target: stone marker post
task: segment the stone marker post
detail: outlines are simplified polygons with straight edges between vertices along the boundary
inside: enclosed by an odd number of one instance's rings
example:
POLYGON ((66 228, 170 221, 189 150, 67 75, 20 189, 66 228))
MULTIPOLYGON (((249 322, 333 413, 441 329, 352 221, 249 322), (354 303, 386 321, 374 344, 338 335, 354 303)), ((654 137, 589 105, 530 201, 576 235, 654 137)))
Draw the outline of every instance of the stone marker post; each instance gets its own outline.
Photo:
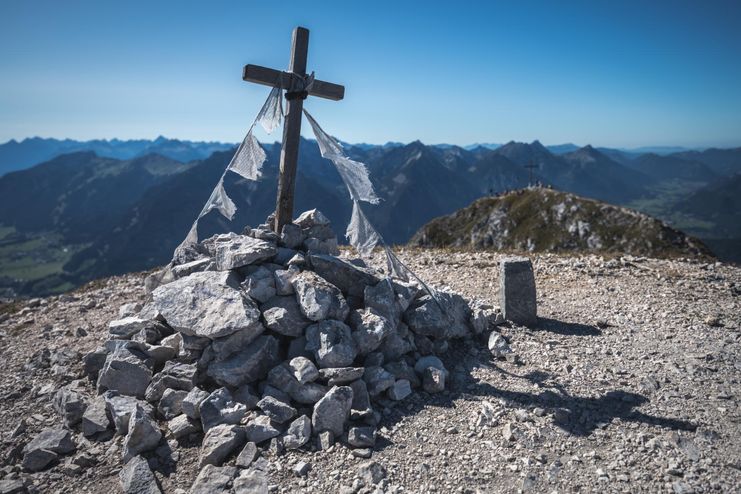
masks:
POLYGON ((532 263, 528 258, 520 257, 512 257, 500 260, 500 303, 504 318, 520 325, 531 326, 537 324, 537 314, 536 291, 532 263))

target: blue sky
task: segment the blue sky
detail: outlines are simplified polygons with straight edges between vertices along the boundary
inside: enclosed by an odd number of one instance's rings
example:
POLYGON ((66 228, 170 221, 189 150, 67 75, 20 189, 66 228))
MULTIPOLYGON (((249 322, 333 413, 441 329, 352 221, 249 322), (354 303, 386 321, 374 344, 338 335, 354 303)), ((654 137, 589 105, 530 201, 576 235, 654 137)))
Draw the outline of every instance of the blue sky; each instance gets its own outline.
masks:
POLYGON ((515 140, 631 147, 651 145, 741 146, 741 1, 650 1, 387 2, 383 1, 255 2, 56 1, 2 0, 0 12, 0 142, 31 136, 89 138, 153 138, 159 134, 182 139, 240 141, 269 90, 241 81, 241 67, 248 62, 286 69, 292 28, 298 24, 310 28, 309 67, 319 78, 346 85, 346 99, 340 103, 310 98, 306 106, 327 131, 346 141, 381 143, 389 140, 463 144, 515 140))

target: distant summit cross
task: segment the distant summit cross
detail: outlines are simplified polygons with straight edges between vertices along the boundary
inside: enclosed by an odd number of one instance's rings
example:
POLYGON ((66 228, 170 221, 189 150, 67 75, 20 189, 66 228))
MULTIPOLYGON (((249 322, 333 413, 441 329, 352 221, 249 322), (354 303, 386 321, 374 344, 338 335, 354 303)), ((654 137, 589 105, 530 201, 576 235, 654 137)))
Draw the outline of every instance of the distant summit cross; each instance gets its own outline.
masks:
POLYGON ((300 140, 303 100, 310 95, 337 101, 344 98, 344 86, 314 79, 313 72, 307 76, 306 71, 309 34, 309 29, 297 26, 293 31, 289 71, 281 71, 249 64, 243 68, 243 80, 286 90, 285 96, 287 101, 280 162, 280 171, 274 223, 274 230, 279 234, 284 224, 292 222, 296 171, 300 140))

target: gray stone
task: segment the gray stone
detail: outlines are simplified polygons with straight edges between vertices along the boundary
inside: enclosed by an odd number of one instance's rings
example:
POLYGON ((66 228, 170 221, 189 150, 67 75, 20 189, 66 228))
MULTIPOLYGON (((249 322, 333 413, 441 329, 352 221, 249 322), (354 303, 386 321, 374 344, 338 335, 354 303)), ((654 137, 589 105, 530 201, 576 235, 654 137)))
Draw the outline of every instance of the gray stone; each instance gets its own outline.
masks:
POLYGON ((95 435, 108 430, 111 426, 111 422, 108 415, 106 401, 102 394, 90 402, 82 417, 82 432, 85 437, 91 437, 95 435))
POLYGON ((345 294, 363 298, 366 287, 375 285, 380 281, 371 270, 357 266, 346 260, 330 255, 309 255, 309 261, 313 269, 319 276, 338 288, 345 294))
MULTIPOLYGON (((26 487, 25 483, 22 479, 18 478, 13 479, 7 478, 0 481, 0 494, 24 494, 28 491, 26 487)), ((0 317, 0 322, 2 322, 2 317, 0 317)))
POLYGON ((248 468, 257 457, 257 445, 253 442, 247 442, 242 450, 236 458, 235 465, 242 468, 248 468))
POLYGON ((296 357, 301 356, 309 358, 313 358, 313 354, 305 349, 306 344, 306 340, 305 336, 299 336, 301 337, 290 339, 288 346, 287 357, 289 360, 296 357))
POLYGON ((138 405, 150 416, 154 415, 154 410, 151 405, 145 402, 129 396, 123 396, 113 391, 106 391, 102 396, 106 403, 106 407, 108 414, 112 421, 118 435, 127 435, 129 428, 129 419, 138 405))
POLYGON ((214 259, 217 271, 225 271, 250 265, 255 264, 273 257, 276 253, 276 247, 274 243, 258 239, 244 235, 238 235, 230 232, 226 234, 216 235, 203 241, 202 244, 214 259))
POLYGON ((483 302, 478 300, 473 300, 470 305, 471 309, 471 314, 470 323, 474 333, 478 335, 487 331, 497 324, 501 324, 504 320, 500 311, 492 306, 483 302))
POLYGON ((311 469, 311 465, 307 462, 303 461, 299 461, 293 468, 293 473, 297 476, 301 477, 306 476, 311 469))
POLYGON ((461 338, 470 335, 469 323, 471 312, 467 302, 459 294, 440 291, 436 291, 436 300, 428 295, 418 298, 408 307, 403 316, 405 321, 411 330, 418 334, 432 337, 438 339, 461 338))
POLYGON ((201 430, 200 422, 191 419, 183 414, 173 418, 168 423, 168 429, 174 438, 179 439, 185 438, 193 434, 200 432, 201 430))
POLYGON ((219 384, 237 387, 246 383, 252 383, 264 378, 268 370, 279 361, 279 355, 278 340, 272 336, 261 335, 240 352, 223 361, 214 362, 210 364, 206 373, 219 384))
POLYGON ((353 391, 353 399, 351 407, 351 412, 353 419, 358 418, 365 417, 372 414, 370 399, 366 383, 362 380, 358 380, 349 384, 349 385, 353 391))
POLYGON ((307 443, 310 439, 312 431, 310 417, 303 415, 293 421, 290 425, 283 438, 283 443, 286 449, 298 449, 307 443))
POLYGON ((316 380, 319 376, 319 372, 312 361, 304 357, 299 356, 290 360, 289 364, 294 376, 300 385, 316 380))
POLYGON ((421 287, 414 282, 406 282, 394 279, 391 282, 397 296, 397 300, 402 311, 405 311, 416 298, 421 291, 421 287))
POLYGON ((492 332, 489 336, 488 343, 488 347, 493 356, 497 358, 505 358, 509 354, 513 352, 506 340, 502 335, 496 332, 492 332))
POLYGON ((161 416, 168 420, 169 420, 183 413, 183 406, 182 406, 184 398, 188 395, 188 391, 180 390, 176 390, 168 388, 164 393, 158 404, 158 410, 161 416))
POLYGON ((193 387, 182 401, 182 412, 188 417, 192 419, 200 419, 200 407, 203 401, 209 397, 210 393, 197 387, 193 387))
POLYGON ((154 368, 160 368, 164 366, 168 360, 175 358, 177 351, 170 346, 162 345, 146 345, 146 353, 154 362, 154 368))
POLYGON ((124 462, 126 462, 140 453, 152 450, 156 448, 162 436, 162 434, 157 425, 142 407, 137 405, 129 420, 129 429, 123 443, 123 456, 124 462))
POLYGON ((305 317, 313 321, 321 321, 327 319, 333 319, 344 322, 349 312, 349 308, 344 297, 338 288, 311 271, 304 271, 294 277, 292 282, 301 311, 305 317))
POLYGON ((372 396, 377 396, 393 386, 395 382, 395 376, 380 366, 374 366, 372 367, 366 367, 363 379, 367 385, 368 393, 372 396))
POLYGON ((248 440, 257 444, 267 440, 271 439, 280 435, 280 431, 275 427, 269 417, 264 415, 261 415, 250 421, 245 428, 246 436, 248 440))
MULTIPOLYGON (((400 358, 408 353, 413 352, 415 348, 411 340, 411 336, 402 337, 399 330, 390 333, 386 336, 378 349, 384 356, 384 361, 392 361, 400 358)), ((399 328, 406 327, 405 323, 400 323, 399 328)))
POLYGON ((227 388, 219 388, 210 394, 200 405, 199 412, 203 430, 206 432, 213 427, 220 424, 238 424, 247 413, 247 407, 243 404, 236 402, 227 388))
POLYGON ((327 392, 329 388, 320 384, 312 382, 300 385, 293 390, 290 394, 291 398, 298 403, 303 404, 313 404, 320 400, 327 392))
POLYGON ((331 239, 323 240, 309 236, 304 242, 303 247, 310 255, 325 255, 338 256, 339 254, 338 243, 336 237, 331 239))
POLYGON ((289 405, 270 396, 266 396, 259 401, 257 405, 270 419, 277 423, 281 424, 295 417, 297 410, 289 405))
POLYGON ((110 337, 122 339, 129 339, 150 325, 151 321, 147 319, 143 319, 136 316, 131 316, 109 322, 108 326, 110 337))
POLYGON ((371 286, 366 286, 364 290, 363 297, 365 307, 373 310, 390 321, 395 328, 400 320, 403 311, 400 305, 391 280, 386 278, 371 286))
POLYGON ((357 474, 364 482, 366 486, 378 485, 387 475, 385 468, 380 464, 374 461, 369 461, 359 465, 357 469, 357 474))
POLYGON ((422 374, 422 385, 424 390, 429 393, 435 393, 443 391, 445 389, 446 373, 438 368, 432 367, 427 367, 422 374))
POLYGON ((268 494, 268 482, 266 472, 256 468, 241 470, 238 477, 234 479, 232 490, 235 494, 268 494))
POLYGON ((300 226, 292 223, 284 225, 281 230, 280 243, 290 249, 295 249, 301 246, 305 238, 303 234, 300 226))
POLYGON ((200 453, 199 468, 203 468, 206 465, 213 465, 220 466, 227 457, 244 443, 244 432, 241 427, 230 424, 221 424, 215 426, 207 431, 202 442, 200 453))
POLYGON ((344 384, 355 381, 363 376, 365 369, 362 367, 330 367, 328 368, 319 369, 319 377, 323 380, 327 380, 329 386, 344 384))
POLYGON ((177 353, 181 347, 183 339, 181 333, 175 331, 175 333, 162 339, 160 343, 161 346, 166 346, 171 348, 177 353))
POLYGON ((163 369, 153 377, 151 382, 147 388, 145 395, 148 402, 155 402, 161 399, 166 389, 189 391, 194 387, 195 378, 197 371, 196 365, 180 363, 172 361, 166 363, 163 369))
POLYGON ((276 295, 282 296, 293 295, 294 293, 294 289, 292 283, 293 278, 301 271, 296 267, 291 266, 287 269, 283 270, 276 270, 274 273, 276 295))
POLYGON ((443 363, 438 357, 431 355, 420 358, 416 363, 414 369, 418 374, 422 374, 427 367, 433 367, 442 371, 447 375, 448 372, 443 363))
POLYGON ((242 284, 242 288, 249 297, 261 303, 264 303, 276 294, 275 280, 273 272, 262 266, 258 266, 245 280, 242 284))
POLYGON ((367 309, 352 311, 350 319, 350 323, 353 328, 352 336, 355 342, 359 354, 364 355, 377 350, 383 341, 394 329, 391 322, 373 309, 367 309))
POLYGON ((83 370, 86 376, 87 376, 96 382, 100 371, 104 365, 109 352, 103 347, 99 347, 94 350, 86 354, 83 358, 83 370))
POLYGON ((376 437, 376 432, 375 428, 366 426, 367 427, 352 427, 348 432, 348 443, 355 447, 372 447, 375 445, 376 437))
POLYGON ((289 248, 282 247, 278 247, 276 255, 273 260, 274 263, 284 267, 288 261, 290 261, 299 251, 289 248))
POLYGON ((206 494, 229 493, 232 482, 238 471, 236 467, 229 466, 219 467, 207 463, 200 471, 189 491, 190 494, 206 494))
POLYGON ((174 329, 188 335, 213 339, 223 337, 241 330, 250 331, 260 331, 260 313, 256 304, 239 290, 237 277, 229 272, 198 272, 157 288, 152 294, 153 298, 152 305, 174 329))
POLYGON ((154 475, 149 466, 148 461, 141 456, 135 456, 128 461, 119 473, 119 480, 124 494, 161 494, 161 490, 154 475))
POLYGON ((241 330, 231 334, 231 335, 213 340, 210 347, 213 354, 214 360, 219 361, 225 360, 236 353, 240 352, 259 336, 263 333, 265 329, 261 323, 259 325, 248 330, 241 330))
POLYGON ((58 455, 52 451, 44 449, 34 449, 24 454, 21 464, 21 466, 24 470, 33 472, 40 471, 50 466, 58 460, 58 455))
POLYGON ((127 303, 123 304, 119 307, 118 316, 121 319, 128 317, 134 316, 142 309, 142 304, 137 302, 127 303))
POLYGON ((172 267, 171 271, 175 278, 181 278, 189 275, 195 272, 208 271, 212 271, 216 269, 215 263, 211 258, 207 257, 205 258, 198 259, 172 267))
POLYGON ((518 257, 504 259, 500 261, 500 304, 504 318, 518 324, 530 326, 537 324, 537 310, 535 281, 532 264, 528 258, 518 257))
POLYGON ((343 434, 345 424, 349 417, 353 399, 353 389, 347 386, 335 386, 315 405, 312 417, 312 428, 315 433, 319 433, 325 431, 331 431, 335 436, 339 436, 343 434))
POLYGON ((109 354, 98 376, 97 389, 99 394, 107 390, 114 390, 121 394, 143 398, 152 377, 152 371, 141 358, 125 348, 121 347, 109 354))
POLYGON ((317 448, 322 451, 326 451, 333 446, 335 441, 334 434, 330 431, 325 431, 318 434, 317 439, 317 448))
POLYGON ((304 212, 296 219, 292 222, 303 230, 309 229, 315 226, 330 226, 330 221, 323 213, 317 209, 312 209, 304 212))
POLYGON ((402 400, 410 395, 412 391, 410 381, 404 379, 400 379, 395 381, 394 385, 388 390, 388 394, 389 398, 393 400, 398 401, 402 400))
POLYGON ((308 263, 303 253, 297 251, 297 254, 292 257, 286 264, 289 269, 293 268, 294 269, 298 269, 299 271, 308 267, 308 263))
POLYGON ((305 328, 312 323, 304 317, 295 296, 275 296, 260 307, 266 326, 271 330, 282 335, 296 338, 303 335, 305 328))
POLYGON ((351 365, 357 355, 356 345, 352 337, 352 333, 349 327, 340 321, 332 320, 326 320, 310 326, 306 330, 306 338, 307 340, 306 349, 313 352, 318 365, 323 368, 330 367, 346 367, 351 365))
POLYGON ((66 426, 71 427, 80 422, 87 406, 86 402, 80 394, 66 387, 64 387, 55 394, 53 401, 53 405, 57 413, 61 415, 66 426))

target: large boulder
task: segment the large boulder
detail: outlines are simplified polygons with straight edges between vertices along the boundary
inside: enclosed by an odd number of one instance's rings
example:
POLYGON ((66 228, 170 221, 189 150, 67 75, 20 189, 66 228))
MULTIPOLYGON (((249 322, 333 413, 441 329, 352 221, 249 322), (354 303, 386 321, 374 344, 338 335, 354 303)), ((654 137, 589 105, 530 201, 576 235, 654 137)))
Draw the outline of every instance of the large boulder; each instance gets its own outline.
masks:
POLYGON ((353 391, 351 387, 345 386, 335 386, 315 405, 312 417, 312 426, 314 433, 318 434, 325 431, 329 431, 333 433, 335 437, 340 437, 344 431, 345 424, 348 420, 353 400, 353 391))
POLYGON ((304 271, 294 277, 292 281, 298 303, 304 316, 313 321, 321 321, 327 319, 334 319, 340 321, 344 321, 350 310, 344 297, 338 288, 311 271, 304 271))
POLYGON ((201 242, 208 252, 214 259, 217 271, 225 271, 250 265, 273 257, 276 253, 276 248, 275 244, 248 236, 231 233, 214 236, 201 242))
POLYGON ((507 258, 500 261, 500 303, 504 318, 517 324, 532 326, 537 323, 537 313, 536 290, 532 263, 528 258, 520 257, 507 258))
POLYGON ((153 299, 151 304, 154 310, 162 316, 171 327, 187 335, 202 337, 213 339, 227 336, 238 331, 250 331, 261 332, 260 313, 255 302, 240 291, 237 276, 229 272, 198 272, 157 288, 152 294, 153 299))
POLYGON ((350 328, 342 322, 334 320, 326 320, 310 326, 306 330, 306 340, 307 338, 306 350, 314 352, 318 366, 323 368, 332 367, 346 367, 352 365, 358 352, 350 328))
POLYGON ((272 336, 262 335, 256 339, 241 351, 222 361, 211 362, 206 373, 218 383, 225 386, 238 387, 243 384, 255 382, 265 377, 267 371, 279 362, 279 349, 278 340, 272 336))
POLYGON ((346 295, 358 297, 363 297, 366 287, 375 285, 380 281, 370 269, 360 267, 348 261, 334 256, 313 254, 309 258, 312 268, 317 274, 338 288, 346 295))

